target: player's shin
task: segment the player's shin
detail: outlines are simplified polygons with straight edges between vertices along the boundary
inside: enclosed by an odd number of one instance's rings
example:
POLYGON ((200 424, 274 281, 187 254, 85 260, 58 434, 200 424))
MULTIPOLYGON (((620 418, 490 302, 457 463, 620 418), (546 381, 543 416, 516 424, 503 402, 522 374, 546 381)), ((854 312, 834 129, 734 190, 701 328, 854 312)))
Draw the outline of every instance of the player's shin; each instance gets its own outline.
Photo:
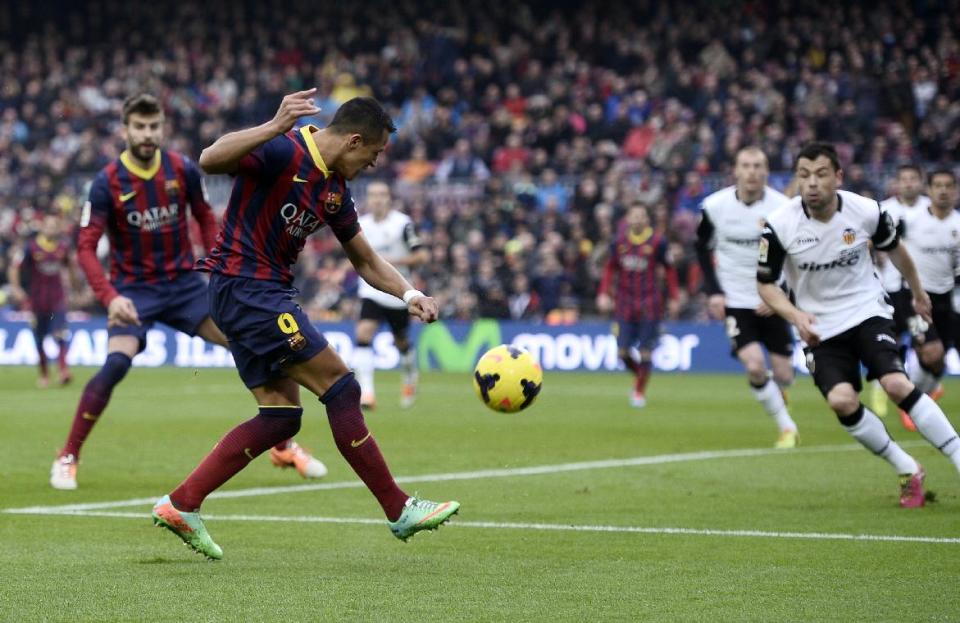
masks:
POLYGON ((418 366, 416 356, 416 350, 412 347, 408 346, 406 351, 401 352, 400 360, 403 379, 403 383, 407 385, 416 385, 418 381, 418 366))
POLYGON ((303 408, 291 406, 261 406, 257 416, 239 425, 226 434, 196 468, 169 496, 176 510, 191 512, 198 510, 206 497, 249 464, 252 460, 276 444, 295 435, 300 429, 303 408))
POLYGON ((918 430, 926 440, 942 452, 952 461, 956 468, 960 471, 960 438, 942 410, 930 396, 922 393, 919 388, 916 388, 899 404, 900 408, 909 413, 918 430))
POLYGON ((939 382, 939 376, 934 373, 930 368, 922 363, 918 362, 915 368, 911 370, 910 377, 911 382, 918 388, 920 392, 927 394, 931 393, 937 386, 939 382))
POLYGON ((102 368, 86 385, 78 405, 67 441, 60 456, 71 454, 78 458, 82 445, 108 404, 114 388, 126 375, 131 365, 131 358, 121 352, 114 352, 109 354, 102 368))
POLYGON ((758 386, 751 381, 750 384, 752 393, 758 402, 762 405, 764 409, 775 421, 778 427, 781 432, 797 430, 797 426, 790 416, 785 403, 781 389, 772 378, 768 377, 762 385, 758 386))
POLYGON ((863 446, 892 465, 899 475, 916 474, 921 469, 916 461, 908 454, 891 438, 882 421, 872 412, 861 404, 855 412, 848 416, 838 416, 839 421, 850 434, 863 446))
POLYGON ((360 407, 360 386, 352 373, 348 373, 334 384, 320 399, 326 408, 331 429, 336 445, 343 456, 380 503, 388 520, 395 521, 399 518, 409 496, 397 486, 375 441, 366 426, 360 407))

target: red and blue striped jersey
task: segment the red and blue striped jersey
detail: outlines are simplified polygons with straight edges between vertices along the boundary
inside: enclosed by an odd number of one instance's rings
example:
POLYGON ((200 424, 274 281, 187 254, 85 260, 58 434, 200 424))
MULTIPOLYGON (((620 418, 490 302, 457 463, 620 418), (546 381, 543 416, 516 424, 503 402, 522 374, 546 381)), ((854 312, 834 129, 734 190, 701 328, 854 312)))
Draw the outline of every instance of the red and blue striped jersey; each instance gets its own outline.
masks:
POLYGON ((63 281, 63 272, 70 260, 69 247, 64 240, 49 240, 39 235, 27 243, 20 266, 29 280, 28 292, 31 310, 37 313, 52 313, 66 310, 66 297, 63 281))
POLYGON ((611 247, 600 288, 601 293, 607 293, 616 278, 615 317, 625 321, 656 321, 662 319, 664 312, 664 292, 665 286, 671 298, 676 297, 676 276, 669 260, 666 238, 649 228, 640 234, 633 234, 626 226, 619 230, 611 247))
POLYGON ((304 246, 307 236, 327 224, 341 243, 347 242, 360 231, 357 214, 350 192, 342 175, 328 170, 315 144, 312 133, 316 128, 308 125, 271 139, 241 160, 216 246, 208 257, 198 261, 198 270, 248 278, 277 281, 291 286, 293 279, 292 267, 304 246))
POLYGON ((78 246, 78 259, 98 299, 106 306, 117 294, 116 287, 136 283, 166 283, 193 269, 195 259, 190 238, 187 206, 199 224, 205 249, 210 249, 214 243, 216 232, 216 219, 206 197, 200 170, 196 164, 177 152, 156 150, 153 164, 146 170, 138 166, 126 151, 99 173, 91 186, 88 200, 83 209, 78 246), (97 242, 105 231, 110 241, 110 281, 105 277, 96 255, 97 242))

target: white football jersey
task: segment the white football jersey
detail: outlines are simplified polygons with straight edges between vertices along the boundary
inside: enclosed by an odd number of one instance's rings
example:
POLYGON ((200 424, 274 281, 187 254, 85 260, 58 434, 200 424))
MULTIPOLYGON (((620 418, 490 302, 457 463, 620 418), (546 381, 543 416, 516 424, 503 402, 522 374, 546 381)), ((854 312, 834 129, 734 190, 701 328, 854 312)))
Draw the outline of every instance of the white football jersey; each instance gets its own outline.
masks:
POLYGON ((915 264, 924 290, 930 293, 944 294, 954 289, 954 277, 960 254, 960 214, 953 210, 943 219, 936 216, 929 207, 911 214, 905 221, 902 241, 905 245, 915 264))
MULTIPOLYGON (((401 259, 406 259, 414 248, 421 246, 421 241, 417 235, 415 227, 409 216, 396 210, 390 210, 383 220, 377 221, 372 214, 366 213, 359 218, 359 223, 371 247, 389 262, 401 259)), ((385 307, 399 309, 403 309, 407 307, 403 300, 376 289, 361 278, 358 285, 359 298, 369 299, 385 307)), ((408 279, 410 278, 409 268, 405 266, 397 266, 398 271, 408 279)))
MULTIPOLYGON (((880 203, 881 209, 889 213, 896 224, 908 219, 913 215, 923 211, 930 205, 930 198, 925 195, 920 195, 912 207, 904 204, 895 196, 886 199, 880 203)), ((879 276, 886 292, 896 292, 904 287, 903 281, 899 272, 887 258, 878 264, 879 276)))
POLYGON ((725 296, 725 305, 730 308, 756 309, 761 302, 757 289, 756 277, 757 271, 757 250, 766 216, 790 200, 786 196, 769 187, 765 187, 762 198, 748 205, 738 198, 735 186, 730 186, 708 196, 702 203, 703 218, 708 218, 713 227, 712 247, 716 263, 717 278, 725 296))
POLYGON ((869 242, 882 252, 896 247, 897 241, 896 227, 889 215, 882 212, 877 201, 845 191, 838 191, 839 208, 828 223, 824 223, 809 216, 799 196, 794 198, 768 216, 761 243, 757 279, 767 283, 776 282, 783 268, 788 285, 795 295, 797 308, 816 316, 814 330, 824 341, 876 316, 892 318, 892 309, 885 301, 885 293, 871 261, 869 242))

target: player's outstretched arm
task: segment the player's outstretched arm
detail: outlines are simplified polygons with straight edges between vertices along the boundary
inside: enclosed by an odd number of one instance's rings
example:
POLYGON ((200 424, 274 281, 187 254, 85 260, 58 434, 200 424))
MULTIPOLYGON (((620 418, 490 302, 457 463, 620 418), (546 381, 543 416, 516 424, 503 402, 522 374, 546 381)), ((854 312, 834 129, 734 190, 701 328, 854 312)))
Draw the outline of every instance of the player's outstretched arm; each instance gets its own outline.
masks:
POLYGON ((814 316, 795 307, 790 301, 786 293, 776 283, 758 282, 758 292, 763 302, 779 315, 795 326, 796 326, 802 340, 811 346, 817 345, 821 339, 812 326, 817 322, 814 316))
POLYGON ((320 109, 315 106, 312 97, 316 92, 316 88, 290 94, 284 97, 274 118, 266 123, 250 128, 226 134, 202 151, 198 163, 207 174, 235 174, 243 157, 267 141, 290 130, 299 118, 319 113, 320 109))
POLYGON ((928 323, 932 322, 930 298, 923 288, 915 265, 904 245, 901 244, 892 249, 886 250, 887 256, 907 282, 913 297, 913 305, 916 312, 928 323))
POLYGON ((427 322, 434 322, 438 317, 438 307, 434 299, 414 289, 398 270, 385 260, 372 248, 361 231, 342 244, 349 260, 363 279, 375 288, 404 300, 410 313, 427 322))

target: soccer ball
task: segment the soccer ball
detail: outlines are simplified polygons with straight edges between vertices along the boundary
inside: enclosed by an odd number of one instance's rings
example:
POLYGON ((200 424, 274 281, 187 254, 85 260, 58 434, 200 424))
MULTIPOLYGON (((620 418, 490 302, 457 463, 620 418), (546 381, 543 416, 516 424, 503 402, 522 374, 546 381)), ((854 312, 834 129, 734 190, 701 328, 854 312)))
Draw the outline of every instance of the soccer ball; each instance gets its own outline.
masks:
POLYGON ((481 357, 476 366, 473 379, 474 388, 479 398, 492 410, 511 413, 523 410, 530 406, 539 394, 542 386, 542 368, 525 349, 509 345, 500 345, 489 350, 481 357))

